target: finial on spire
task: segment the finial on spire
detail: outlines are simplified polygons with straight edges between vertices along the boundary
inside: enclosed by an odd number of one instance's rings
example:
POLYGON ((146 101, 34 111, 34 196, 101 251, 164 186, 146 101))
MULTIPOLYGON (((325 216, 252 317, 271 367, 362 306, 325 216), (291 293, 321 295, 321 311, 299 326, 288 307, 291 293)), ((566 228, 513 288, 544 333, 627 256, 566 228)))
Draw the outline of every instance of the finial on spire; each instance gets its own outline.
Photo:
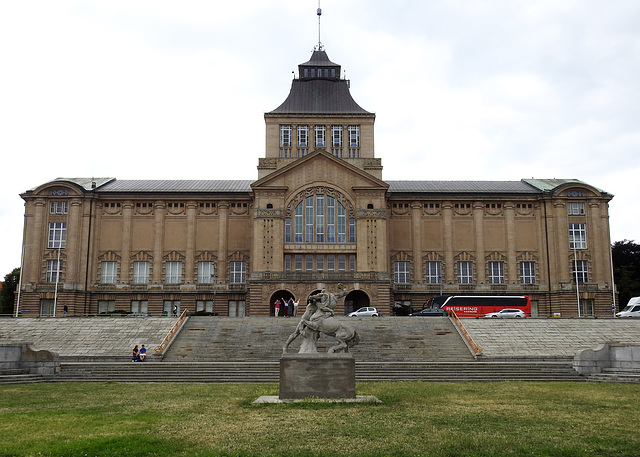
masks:
POLYGON ((314 50, 316 50, 320 51, 324 50, 324 46, 322 45, 320 37, 321 37, 321 17, 322 11, 320 5, 320 0, 318 0, 317 17, 318 15, 318 43, 314 50))

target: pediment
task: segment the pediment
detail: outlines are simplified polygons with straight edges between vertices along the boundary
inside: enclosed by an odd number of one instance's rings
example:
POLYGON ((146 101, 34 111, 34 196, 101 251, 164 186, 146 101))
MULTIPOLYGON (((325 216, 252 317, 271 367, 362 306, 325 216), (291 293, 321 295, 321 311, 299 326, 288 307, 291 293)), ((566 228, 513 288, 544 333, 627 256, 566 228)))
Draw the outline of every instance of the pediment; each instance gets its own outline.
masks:
POLYGON ((282 191, 293 190, 317 183, 341 188, 349 192, 355 192, 359 190, 378 191, 386 191, 390 185, 344 160, 335 157, 323 150, 317 150, 312 153, 289 164, 251 184, 252 189, 256 192, 278 189, 282 191))

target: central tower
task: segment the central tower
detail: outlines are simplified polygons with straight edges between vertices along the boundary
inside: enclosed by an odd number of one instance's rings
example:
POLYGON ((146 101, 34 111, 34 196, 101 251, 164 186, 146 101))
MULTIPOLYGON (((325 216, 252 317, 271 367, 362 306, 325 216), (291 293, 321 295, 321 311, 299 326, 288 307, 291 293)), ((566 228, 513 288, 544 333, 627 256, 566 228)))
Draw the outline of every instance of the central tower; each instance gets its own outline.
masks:
POLYGON ((318 43, 311 56, 310 60, 298 65, 298 76, 293 79, 289 95, 281 105, 272 111, 265 113, 266 133, 266 151, 265 158, 260 160, 258 168, 260 179, 290 163, 318 150, 322 150, 355 166, 381 179, 382 166, 380 160, 374 157, 374 130, 375 114, 367 111, 358 105, 350 94, 350 81, 341 77, 341 66, 330 60, 321 43, 318 43))

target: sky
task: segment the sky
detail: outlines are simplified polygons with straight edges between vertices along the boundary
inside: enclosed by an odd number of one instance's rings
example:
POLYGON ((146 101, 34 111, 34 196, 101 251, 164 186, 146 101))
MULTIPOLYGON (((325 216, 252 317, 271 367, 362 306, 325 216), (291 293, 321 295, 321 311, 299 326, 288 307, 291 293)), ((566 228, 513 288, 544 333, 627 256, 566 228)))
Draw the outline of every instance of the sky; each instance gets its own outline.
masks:
POLYGON ((640 239, 640 2, 630 0, 323 0, 319 35, 316 0, 245 0, 236 2, 141 0, 23 0, 0 2, 0 149, 3 167, 0 182, 0 279, 20 265, 24 209, 20 193, 59 177, 111 177, 119 179, 257 179, 258 158, 265 156, 264 115, 285 101, 298 65, 308 60, 315 45, 321 41, 331 61, 341 64, 356 103, 376 115, 375 156, 382 159, 384 180, 517 180, 529 178, 576 178, 614 195, 610 205, 611 242, 640 239))

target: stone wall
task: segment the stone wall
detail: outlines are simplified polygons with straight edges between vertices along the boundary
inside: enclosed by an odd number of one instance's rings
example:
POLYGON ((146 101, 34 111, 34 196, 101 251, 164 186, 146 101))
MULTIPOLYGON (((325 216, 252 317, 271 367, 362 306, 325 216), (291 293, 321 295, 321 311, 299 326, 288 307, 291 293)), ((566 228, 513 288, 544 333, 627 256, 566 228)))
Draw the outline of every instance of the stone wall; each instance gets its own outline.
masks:
POLYGON ((573 366, 579 373, 587 375, 596 373, 600 373, 605 369, 609 369, 621 371, 640 371, 640 343, 620 343, 611 342, 598 345, 593 349, 585 349, 576 352, 573 361, 573 366))
POLYGON ((27 370, 31 374, 38 374, 46 377, 50 377, 59 372, 60 368, 59 356, 55 353, 47 350, 36 350, 31 343, 5 343, 0 345, 0 372, 4 370, 27 370))

